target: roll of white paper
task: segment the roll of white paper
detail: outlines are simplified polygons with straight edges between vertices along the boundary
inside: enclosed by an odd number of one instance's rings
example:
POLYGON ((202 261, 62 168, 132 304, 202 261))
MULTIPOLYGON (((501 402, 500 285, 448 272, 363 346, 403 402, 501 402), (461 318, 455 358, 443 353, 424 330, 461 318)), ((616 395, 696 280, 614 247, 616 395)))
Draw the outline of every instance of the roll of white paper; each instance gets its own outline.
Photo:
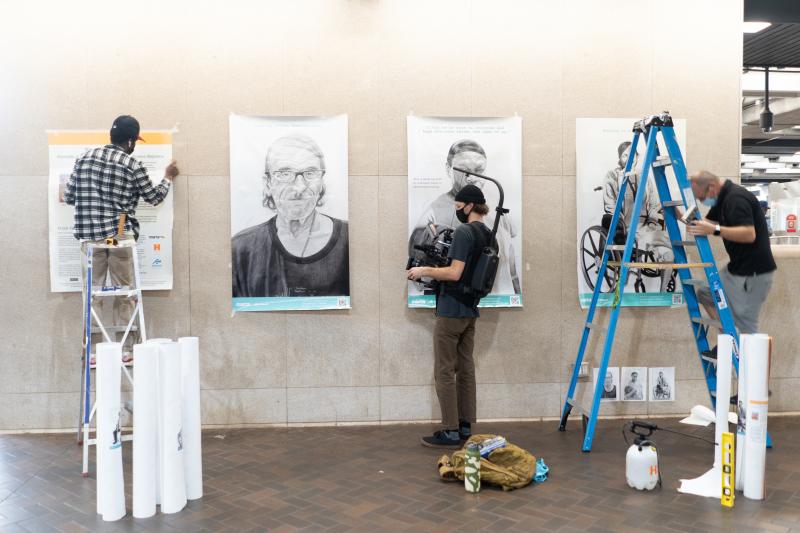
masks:
POLYGON ((762 334, 753 334, 748 342, 747 363, 747 379, 746 384, 747 394, 746 443, 744 466, 745 470, 744 485, 744 496, 750 499, 761 500, 765 499, 765 470, 768 402, 769 346, 769 336, 762 334))
POLYGON ((178 342, 159 342, 159 388, 160 426, 159 439, 161 443, 160 451, 161 493, 161 511, 168 514, 180 511, 186 504, 186 496, 183 459, 181 389, 181 355, 178 342))
MULTIPOLYGON (((156 447, 155 476, 156 488, 155 497, 157 506, 161 504, 161 488, 162 484, 160 459, 162 455, 161 448, 161 440, 159 435, 161 430, 161 414, 158 383, 156 383, 156 402, 157 406, 156 413, 156 427, 157 435, 156 439, 157 443, 156 447)), ((147 340, 147 344, 154 344, 156 345, 167 342, 172 342, 171 339, 165 338, 156 338, 147 340)), ((158 367, 156 372, 158 375, 158 367)))
POLYGON ((96 369, 97 385, 99 391, 96 414, 97 424, 96 442, 97 454, 100 458, 98 465, 98 495, 103 521, 117 521, 126 515, 121 443, 122 439, 120 420, 120 396, 122 347, 120 343, 99 343, 97 347, 96 359, 97 363, 96 369))
POLYGON ((736 462, 735 471, 735 490, 741 491, 744 489, 745 471, 746 430, 747 390, 747 351, 750 338, 749 334, 740 334, 739 353, 738 384, 738 401, 736 407, 738 418, 736 442, 735 447, 736 462))
POLYGON ((731 374, 732 362, 733 340, 732 336, 725 334, 718 335, 717 382, 715 434, 715 453, 714 466, 721 469, 721 459, 722 433, 728 432, 728 414, 730 410, 730 404, 731 374))
POLYGON ((199 339, 195 337, 183 337, 178 340, 181 351, 183 435, 186 496, 188 500, 200 499, 203 495, 202 472, 201 423, 200 394, 199 359, 199 339))
POLYGON ((134 346, 134 419, 133 430, 134 434, 133 447, 133 517, 138 518, 146 518, 154 515, 156 510, 157 456, 157 389, 158 345, 154 343, 138 344, 134 346))

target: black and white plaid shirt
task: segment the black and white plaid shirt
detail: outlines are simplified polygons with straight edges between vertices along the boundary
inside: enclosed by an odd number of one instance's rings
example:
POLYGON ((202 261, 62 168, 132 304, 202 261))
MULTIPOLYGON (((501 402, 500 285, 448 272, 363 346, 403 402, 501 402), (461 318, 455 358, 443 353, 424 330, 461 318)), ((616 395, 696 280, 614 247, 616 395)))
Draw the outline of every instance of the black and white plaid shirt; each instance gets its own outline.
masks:
POLYGON ((74 229, 75 238, 81 240, 100 240, 116 235, 120 214, 127 214, 125 230, 134 234, 138 240, 139 224, 134 215, 140 197, 150 204, 157 205, 163 201, 169 192, 170 180, 165 179, 154 187, 144 165, 117 146, 110 144, 90 150, 77 159, 64 193, 64 199, 67 204, 75 206, 74 229))

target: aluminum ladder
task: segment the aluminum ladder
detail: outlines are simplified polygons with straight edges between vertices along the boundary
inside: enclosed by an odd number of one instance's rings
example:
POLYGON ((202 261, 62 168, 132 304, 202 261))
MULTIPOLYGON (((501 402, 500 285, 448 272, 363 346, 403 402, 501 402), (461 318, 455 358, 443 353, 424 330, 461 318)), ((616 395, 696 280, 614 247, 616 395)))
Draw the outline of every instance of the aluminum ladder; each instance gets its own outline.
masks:
MULTIPOLYGON (((114 342, 111 336, 122 331, 123 336, 120 342, 124 343, 131 331, 139 331, 141 343, 146 341, 146 333, 142 297, 141 281, 135 240, 128 240, 119 242, 114 238, 110 238, 104 243, 87 243, 86 258, 87 264, 83 290, 84 294, 83 309, 83 348, 81 358, 81 387, 79 417, 77 433, 77 443, 82 446, 82 475, 87 478, 89 467, 89 447, 97 444, 96 434, 93 438, 91 424, 96 412, 96 403, 92 401, 91 382, 91 370, 95 367, 90 364, 92 353, 92 333, 101 333, 106 342, 114 342), (130 246, 134 286, 93 286, 93 258, 97 249, 118 249, 130 246), (114 298, 134 299, 136 303, 127 325, 104 326, 94 304, 100 300, 114 298)), ((129 383, 133 386, 133 379, 127 367, 123 365, 122 370, 129 383)), ((131 441, 133 437, 132 432, 122 436, 121 441, 131 441)), ((118 237, 124 227, 124 218, 121 218, 118 237)), ((126 405, 126 409, 131 410, 130 406, 126 405)))

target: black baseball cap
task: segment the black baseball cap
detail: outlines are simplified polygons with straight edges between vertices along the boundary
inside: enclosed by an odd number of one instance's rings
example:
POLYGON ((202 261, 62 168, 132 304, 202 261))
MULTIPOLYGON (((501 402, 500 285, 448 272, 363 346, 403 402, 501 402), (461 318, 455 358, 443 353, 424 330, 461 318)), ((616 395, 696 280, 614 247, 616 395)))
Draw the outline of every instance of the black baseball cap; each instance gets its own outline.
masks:
POLYGON ((113 142, 115 139, 122 140, 132 140, 145 141, 142 137, 139 136, 140 130, 140 125, 137 119, 129 115, 121 115, 114 120, 110 131, 110 135, 113 142))
POLYGON ((468 184, 462 187, 455 197, 455 201, 462 202, 466 204, 470 203, 479 204, 485 204, 486 202, 485 198, 481 189, 475 185, 471 184, 468 184))

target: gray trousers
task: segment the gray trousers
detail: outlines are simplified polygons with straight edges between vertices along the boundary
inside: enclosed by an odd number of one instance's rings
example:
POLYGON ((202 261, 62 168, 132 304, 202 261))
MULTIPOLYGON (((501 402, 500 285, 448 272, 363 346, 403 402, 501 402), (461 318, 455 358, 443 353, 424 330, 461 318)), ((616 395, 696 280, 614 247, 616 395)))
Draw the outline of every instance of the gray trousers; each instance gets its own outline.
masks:
MULTIPOLYGON (((774 272, 744 276, 733 275, 725 268, 719 271, 720 278, 728 303, 733 315, 735 325, 739 333, 750 334, 759 333, 758 322, 761 309, 771 288, 774 272)), ((707 284, 697 288, 696 293, 700 302, 711 307, 715 305, 709 288, 707 284)))

